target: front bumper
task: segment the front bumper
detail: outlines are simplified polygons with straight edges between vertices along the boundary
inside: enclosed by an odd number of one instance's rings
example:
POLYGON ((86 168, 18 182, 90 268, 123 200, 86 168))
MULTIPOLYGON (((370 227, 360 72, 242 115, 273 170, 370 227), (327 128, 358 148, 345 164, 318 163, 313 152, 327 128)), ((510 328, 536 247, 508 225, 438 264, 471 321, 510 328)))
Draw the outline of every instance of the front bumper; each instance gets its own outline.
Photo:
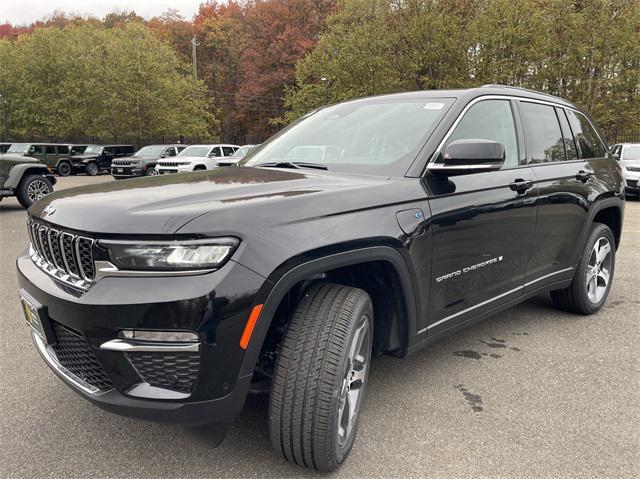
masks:
POLYGON ((252 376, 243 365, 245 351, 240 348, 239 341, 251 309, 253 299, 264 282, 262 277, 231 260, 218 271, 197 276, 146 278, 103 278, 84 293, 71 289, 40 270, 25 252, 17 261, 20 287, 46 309, 46 315, 54 326, 55 334, 53 344, 47 347, 39 337, 34 337, 34 343, 44 360, 60 379, 77 393, 105 410, 134 418, 192 426, 230 422, 242 409, 252 376), (186 330, 195 332, 200 339, 199 350, 189 357, 149 353, 136 357, 129 352, 101 349, 102 345, 114 340, 121 329, 168 330, 186 330), (165 380, 171 376, 180 377, 179 382, 165 380), (187 359, 191 370, 184 369, 187 359), (185 384, 183 377, 191 378, 185 384))
POLYGON ((111 175, 117 178, 139 177, 144 175, 144 169, 141 167, 124 166, 112 165, 111 170, 111 175))
POLYGON ((193 163, 188 165, 172 166, 166 166, 158 165, 157 168, 159 174, 180 173, 190 172, 194 171, 194 167, 193 163))

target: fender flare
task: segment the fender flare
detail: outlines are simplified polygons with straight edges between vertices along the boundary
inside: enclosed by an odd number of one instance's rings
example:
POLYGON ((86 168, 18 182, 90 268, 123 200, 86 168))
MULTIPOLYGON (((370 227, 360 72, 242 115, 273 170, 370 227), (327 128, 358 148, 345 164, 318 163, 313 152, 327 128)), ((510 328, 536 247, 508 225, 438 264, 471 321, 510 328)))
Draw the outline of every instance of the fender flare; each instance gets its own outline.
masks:
POLYGON ((12 167, 4 186, 5 189, 16 189, 19 185, 22 179, 27 173, 40 174, 43 176, 48 176, 49 171, 46 165, 37 163, 26 163, 24 164, 19 164, 12 167))
POLYGON ((240 369, 239 377, 252 374, 259 359, 260 352, 273 318, 280 303, 289 290, 297 283, 316 274, 346 266, 373 261, 384 261, 390 263, 396 272, 403 289, 403 297, 406 309, 407 328, 405 342, 407 351, 412 345, 412 339, 416 338, 417 318, 417 303, 410 272, 407 264, 402 255, 395 248, 388 246, 373 246, 354 249, 316 258, 290 268, 283 274, 274 273, 280 276, 275 279, 270 277, 256 297, 255 304, 264 304, 254 330, 240 369))
MULTIPOLYGON (((610 207, 614 207, 619 210, 621 219, 621 225, 622 225, 624 209, 624 201, 618 197, 611 197, 603 199, 597 200, 593 203, 593 205, 589 210, 587 218, 582 229, 572 261, 572 265, 576 265, 583 250, 588 237, 589 232, 596 216, 599 212, 610 207)), ((616 246, 616 250, 619 245, 619 240, 616 246)))

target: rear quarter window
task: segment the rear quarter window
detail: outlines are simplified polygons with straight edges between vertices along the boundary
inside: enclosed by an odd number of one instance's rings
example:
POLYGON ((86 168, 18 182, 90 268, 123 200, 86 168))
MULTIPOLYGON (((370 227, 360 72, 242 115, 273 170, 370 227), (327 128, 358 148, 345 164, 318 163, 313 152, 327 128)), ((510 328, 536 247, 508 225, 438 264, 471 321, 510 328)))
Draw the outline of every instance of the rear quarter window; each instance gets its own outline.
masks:
POLYGON ((595 130, 587 118, 580 113, 578 113, 567 109, 567 114, 578 148, 579 159, 601 158, 606 156, 606 149, 595 130))

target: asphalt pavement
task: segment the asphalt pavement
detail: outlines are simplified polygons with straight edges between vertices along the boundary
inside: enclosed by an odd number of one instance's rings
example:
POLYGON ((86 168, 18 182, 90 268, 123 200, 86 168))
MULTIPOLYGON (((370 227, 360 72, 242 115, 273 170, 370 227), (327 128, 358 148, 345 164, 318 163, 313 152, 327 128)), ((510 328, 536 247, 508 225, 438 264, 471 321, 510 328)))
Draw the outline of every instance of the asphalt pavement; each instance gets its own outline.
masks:
MULTIPOLYGON (((605 308, 589 318, 555 311, 547 297, 533 299, 450 337, 404 360, 385 357, 373 361, 367 398, 355 446, 347 462, 332 476, 362 478, 384 477, 481 478, 640 477, 640 202, 628 202, 613 287, 605 308)), ((221 447, 214 449, 187 429, 132 420, 109 414, 80 398, 54 376, 33 347, 18 303, 14 259, 27 244, 26 213, 13 197, 0 203, 0 477, 212 477, 305 477, 318 475, 283 462, 270 449, 267 428, 267 397, 250 396, 242 414, 235 422, 221 447)), ((109 176, 90 177, 80 176, 60 179, 55 189, 111 180, 109 176)))

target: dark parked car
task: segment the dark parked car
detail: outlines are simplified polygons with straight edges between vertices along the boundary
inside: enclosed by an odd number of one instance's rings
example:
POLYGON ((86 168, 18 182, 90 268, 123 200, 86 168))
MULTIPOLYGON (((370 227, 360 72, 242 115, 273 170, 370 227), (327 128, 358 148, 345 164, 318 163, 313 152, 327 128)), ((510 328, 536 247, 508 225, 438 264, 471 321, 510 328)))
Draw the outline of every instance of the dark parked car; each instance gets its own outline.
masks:
POLYGON ((0 156, 0 201, 5 197, 16 196, 19 202, 23 207, 27 208, 47 194, 53 192, 53 186, 57 181, 49 172, 47 166, 41 163, 36 159, 19 155, 5 154, 0 156))
POLYGON ((61 176, 65 177, 76 173, 84 168, 81 161, 76 158, 84 152, 88 145, 68 144, 69 154, 67 157, 59 159, 56 168, 56 172, 61 176))
POLYGON ((132 155, 135 151, 133 145, 88 145, 82 154, 72 156, 71 159, 74 171, 83 171, 90 176, 95 176, 101 171, 109 171, 111 167, 111 163, 113 159, 132 155))
POLYGON ((66 144, 46 143, 13 143, 7 151, 8 154, 25 156, 37 159, 41 163, 45 164, 49 169, 50 172, 57 172, 60 165, 65 163, 71 153, 70 145, 66 144))
POLYGON ((0 143, 0 154, 3 154, 7 152, 11 145, 11 143, 0 143))
POLYGON ((181 144, 175 144, 173 145, 151 145, 143 147, 132 156, 113 160, 111 166, 111 174, 116 179, 143 176, 147 176, 157 174, 155 167, 158 160, 164 158, 174 157, 187 147, 181 144))
POLYGON ((32 245, 17 260, 20 292, 36 348, 58 377, 80 395, 108 411, 137 418, 189 425, 205 425, 221 439, 230 421, 241 412, 248 391, 270 391, 268 418, 271 442, 280 457, 312 469, 334 470, 345 460, 354 442, 372 357, 381 353, 402 358, 457 330, 532 297, 550 292, 556 306, 574 313, 591 314, 603 307, 611 288, 623 221, 624 185, 619 164, 609 154, 592 120, 576 106, 558 97, 508 87, 493 86, 468 90, 424 91, 367 98, 321 108, 278 133, 237 167, 87 186, 52 194, 31 208, 27 225, 32 245))

